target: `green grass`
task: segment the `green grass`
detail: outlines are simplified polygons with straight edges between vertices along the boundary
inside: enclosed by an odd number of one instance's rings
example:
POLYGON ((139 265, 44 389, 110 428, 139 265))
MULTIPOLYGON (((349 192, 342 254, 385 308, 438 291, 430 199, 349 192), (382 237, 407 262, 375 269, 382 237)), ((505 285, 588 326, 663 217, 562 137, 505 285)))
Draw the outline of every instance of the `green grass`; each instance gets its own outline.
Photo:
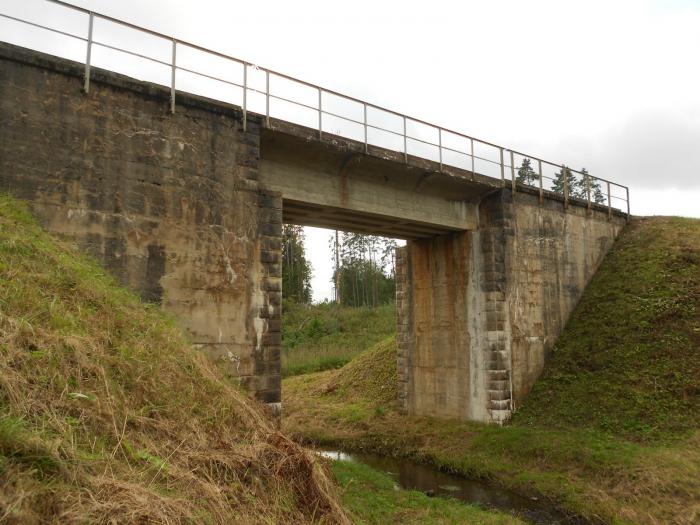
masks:
POLYGON ((0 193, 0 523, 265 523, 308 522, 325 518, 333 522, 347 523, 331 478, 313 456, 276 431, 259 406, 231 384, 193 348, 173 320, 116 284, 95 262, 46 234, 21 204, 0 193))
POLYGON ((700 220, 657 218, 634 221, 623 233, 590 284, 556 346, 542 376, 509 425, 503 427, 403 416, 392 400, 396 394, 395 349, 376 347, 340 369, 284 380, 285 397, 285 428, 299 438, 322 444, 407 457, 499 484, 526 495, 536 496, 565 511, 582 516, 596 523, 695 525, 700 519, 700 220))
POLYGON ((359 525, 412 524, 421 525, 444 524, 510 524, 514 525, 524 523, 518 519, 498 512, 484 510, 452 499, 429 497, 421 492, 398 489, 390 476, 359 463, 334 461, 332 468, 343 490, 342 500, 352 514, 353 522, 359 525))
POLYGON ((282 373, 284 377, 342 367, 358 354, 395 332, 395 304, 381 305, 375 308, 341 306, 334 303, 324 303, 313 305, 301 305, 285 300, 283 307, 283 336, 282 373))
POLYGON ((548 426, 553 420, 573 428, 586 427, 640 441, 653 442, 675 439, 700 429, 700 225, 700 221, 691 219, 667 218, 635 221, 620 239, 591 283, 557 344, 544 373, 513 422, 520 425, 548 426))

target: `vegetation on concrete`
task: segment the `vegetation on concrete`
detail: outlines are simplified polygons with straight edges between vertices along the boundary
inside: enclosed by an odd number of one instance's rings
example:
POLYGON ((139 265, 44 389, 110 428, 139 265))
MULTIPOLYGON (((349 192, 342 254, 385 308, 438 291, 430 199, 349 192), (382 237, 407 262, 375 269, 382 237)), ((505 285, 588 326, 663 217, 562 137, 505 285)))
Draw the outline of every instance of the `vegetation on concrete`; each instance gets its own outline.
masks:
POLYGON ((336 487, 321 462, 274 429, 259 407, 226 381, 189 343, 171 321, 118 286, 95 264, 44 234, 21 205, 0 195, 0 521, 7 523, 242 523, 349 522, 339 502, 336 487))
POLYGON ((554 506, 597 523, 626 524, 696 524, 700 519, 700 220, 673 218, 636 219, 623 233, 595 276, 555 348, 543 376, 511 423, 505 427, 403 416, 397 410, 394 342, 384 341, 341 369, 285 379, 285 428, 300 439, 323 444, 408 457, 470 476, 487 479, 522 493, 550 500, 554 506))
POLYGON ((544 374, 536 384, 524 406, 516 414, 514 423, 542 427, 554 419, 561 425, 606 432, 641 442, 675 441, 695 432, 700 426, 700 220, 678 218, 658 218, 634 221, 616 244, 612 252, 587 289, 551 356, 544 374))
POLYGON ((359 525, 383 525, 393 523, 407 525, 459 524, 484 525, 512 525, 523 524, 521 520, 499 512, 489 511, 451 499, 429 497, 422 492, 398 489, 390 476, 359 463, 334 461, 332 469, 343 491, 342 500, 351 515, 353 522, 359 525))
POLYGON ((282 370, 283 376, 287 376, 319 371, 341 367, 358 354, 395 332, 395 307, 393 303, 381 305, 375 308, 346 306, 333 303, 324 303, 313 305, 304 305, 285 300, 283 307, 283 337, 282 370))

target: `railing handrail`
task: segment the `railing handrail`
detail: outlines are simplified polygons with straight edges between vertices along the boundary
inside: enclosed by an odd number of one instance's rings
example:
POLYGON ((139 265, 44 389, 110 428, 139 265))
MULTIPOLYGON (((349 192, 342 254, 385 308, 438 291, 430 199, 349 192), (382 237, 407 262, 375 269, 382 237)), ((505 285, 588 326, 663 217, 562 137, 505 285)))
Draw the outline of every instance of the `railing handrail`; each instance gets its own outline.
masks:
POLYGON ((271 69, 260 67, 248 61, 117 18, 59 0, 42 0, 89 16, 89 26, 87 38, 6 14, 0 13, 1 17, 81 40, 87 43, 87 54, 85 62, 85 91, 89 91, 90 71, 90 52, 93 44, 153 61, 172 68, 171 83, 171 110, 175 112, 176 82, 176 71, 180 70, 242 88, 243 92, 243 115, 245 128, 247 115, 246 99, 248 91, 266 96, 266 122, 270 119, 269 106, 270 98, 281 100, 318 112, 319 136, 323 133, 323 114, 364 126, 365 150, 368 146, 368 128, 403 137, 405 159, 408 163, 408 140, 438 148, 440 169, 443 168, 443 150, 470 157, 473 175, 475 159, 500 166, 502 183, 506 185, 505 168, 511 170, 512 188, 516 190, 516 184, 514 155, 538 162, 538 172, 534 172, 539 180, 540 199, 543 191, 542 178, 553 179, 544 175, 541 168, 543 163, 561 169, 564 183, 563 192, 566 204, 572 195, 568 190, 567 172, 582 175, 586 184, 588 203, 591 207, 591 179, 605 183, 607 190, 607 207, 610 215, 612 208, 612 199, 626 201, 628 218, 630 214, 629 188, 621 184, 573 169, 562 163, 557 163, 518 151, 413 117, 398 112, 294 77, 271 69), (172 62, 167 62, 94 40, 92 30, 94 17, 172 42, 172 62), (243 85, 176 65, 176 51, 179 45, 243 65, 243 85), (269 85, 270 75, 284 79, 318 91, 318 108, 272 94, 269 85), (323 92, 363 106, 364 116, 363 122, 322 109, 323 92), (403 133, 368 123, 367 114, 368 107, 400 118, 403 122, 403 133), (406 130, 407 122, 416 123, 437 131, 438 142, 434 143, 408 134, 406 130), (247 86, 247 67, 253 67, 264 72, 266 76, 266 91, 247 86), (469 153, 442 145, 443 132, 467 140, 471 145, 469 153), (500 160, 496 161, 475 155, 474 142, 496 149, 500 152, 500 160), (625 198, 611 195, 610 186, 618 187, 625 191, 625 198), (506 161, 505 152, 509 153, 510 165, 506 161))

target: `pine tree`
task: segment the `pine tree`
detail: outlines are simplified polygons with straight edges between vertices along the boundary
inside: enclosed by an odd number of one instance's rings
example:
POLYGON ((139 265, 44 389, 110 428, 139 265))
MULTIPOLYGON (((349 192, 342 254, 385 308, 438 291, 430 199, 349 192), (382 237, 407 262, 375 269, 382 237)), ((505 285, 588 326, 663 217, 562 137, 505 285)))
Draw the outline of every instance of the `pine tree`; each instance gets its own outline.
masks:
POLYGON ((394 258, 393 254, 396 244, 394 240, 377 236, 355 233, 343 232, 340 237, 339 244, 340 262, 333 275, 333 281, 337 287, 337 294, 342 304, 353 306, 374 306, 392 301, 395 295, 394 258))
POLYGON ((311 302, 311 267, 305 252, 303 226, 284 224, 283 229, 282 252, 282 271, 283 297, 298 303, 307 304, 311 302))
POLYGON ((520 167, 517 174, 516 182, 522 184, 532 185, 539 180, 539 175, 532 169, 531 164, 531 160, 528 158, 524 158, 520 167))
POLYGON ((605 202, 605 198, 598 180, 590 175, 584 167, 581 170, 582 175, 581 179, 577 182, 575 196, 572 192, 572 195, 584 200, 588 200, 590 190, 590 198, 594 203, 602 204, 605 202))
POLYGON ((570 169, 564 165, 555 175, 552 185, 552 191, 564 195, 564 177, 566 173, 566 179, 569 196, 577 196, 574 192, 578 183, 576 177, 572 174, 570 169))

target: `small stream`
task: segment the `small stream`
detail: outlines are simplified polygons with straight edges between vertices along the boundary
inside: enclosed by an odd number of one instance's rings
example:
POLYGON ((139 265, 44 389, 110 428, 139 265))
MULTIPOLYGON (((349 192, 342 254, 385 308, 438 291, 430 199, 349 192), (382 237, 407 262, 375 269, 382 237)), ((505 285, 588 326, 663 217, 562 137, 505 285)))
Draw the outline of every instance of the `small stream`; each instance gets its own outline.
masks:
POLYGON ((589 523, 577 517, 569 517, 552 509, 544 502, 534 499, 524 497, 508 490, 492 486, 480 481, 471 480, 441 471, 435 467, 414 462, 409 460, 362 453, 349 453, 336 450, 319 450, 318 453, 333 460, 359 462, 390 475, 398 485, 406 489, 420 491, 430 495, 455 498, 488 509, 495 509, 509 513, 532 524, 541 525, 584 525, 589 523))

